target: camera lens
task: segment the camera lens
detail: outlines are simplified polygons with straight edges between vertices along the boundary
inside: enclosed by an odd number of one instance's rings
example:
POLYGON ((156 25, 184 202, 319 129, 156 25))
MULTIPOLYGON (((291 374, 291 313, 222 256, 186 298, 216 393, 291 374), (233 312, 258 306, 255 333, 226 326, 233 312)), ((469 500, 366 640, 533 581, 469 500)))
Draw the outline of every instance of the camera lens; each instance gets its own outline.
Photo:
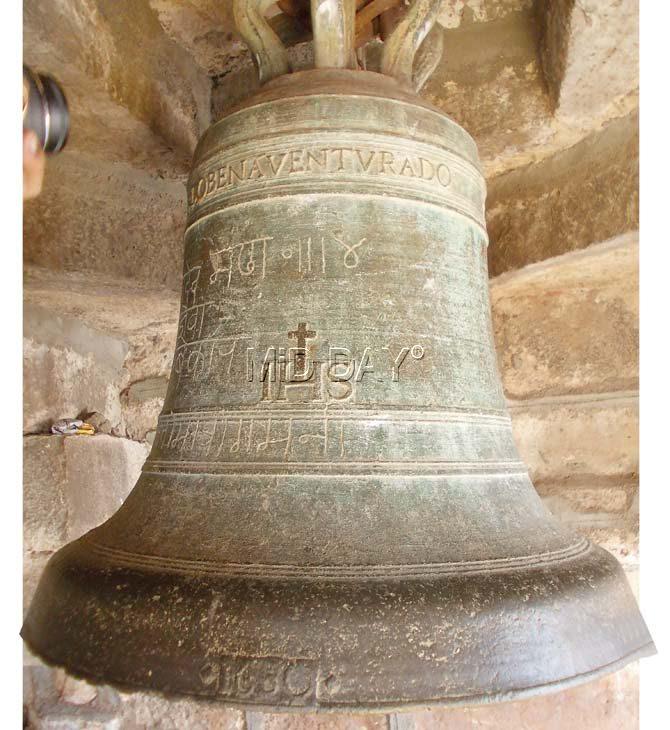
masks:
POLYGON ((36 133, 40 144, 46 153, 54 154, 62 150, 67 140, 69 131, 69 113, 66 98, 59 84, 51 76, 36 73, 24 64, 23 69, 24 92, 23 113, 23 126, 32 130, 36 133))

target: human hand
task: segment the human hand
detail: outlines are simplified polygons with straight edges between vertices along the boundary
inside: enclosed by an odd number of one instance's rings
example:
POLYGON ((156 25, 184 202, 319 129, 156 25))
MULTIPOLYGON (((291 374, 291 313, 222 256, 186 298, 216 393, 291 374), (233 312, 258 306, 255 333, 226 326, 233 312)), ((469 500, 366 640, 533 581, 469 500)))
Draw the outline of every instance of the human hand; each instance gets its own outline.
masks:
POLYGON ((32 130, 23 129, 23 199, 26 200, 37 197, 41 191, 43 181, 45 166, 45 153, 41 148, 36 134, 32 130))

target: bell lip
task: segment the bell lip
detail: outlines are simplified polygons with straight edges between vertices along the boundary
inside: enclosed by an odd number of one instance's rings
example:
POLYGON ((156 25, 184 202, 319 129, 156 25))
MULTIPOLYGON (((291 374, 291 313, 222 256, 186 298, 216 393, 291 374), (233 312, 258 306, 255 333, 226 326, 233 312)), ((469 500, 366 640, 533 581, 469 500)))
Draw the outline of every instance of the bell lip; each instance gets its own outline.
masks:
MULTIPOLYGON (((610 661, 605 661, 589 669, 590 662, 582 662, 581 671, 570 675, 570 665, 563 666, 566 671, 562 677, 555 669, 536 676, 537 681, 533 683, 533 677, 523 672, 509 674, 506 681, 508 687, 470 693, 435 696, 438 685, 434 683, 424 687, 426 697, 417 692, 414 697, 399 699, 404 693, 401 685, 390 691, 386 697, 378 700, 369 694, 376 681, 355 669, 357 662, 351 662, 355 672, 350 676, 368 697, 347 699, 330 696, 320 698, 317 686, 320 682, 317 674, 314 678, 315 694, 308 702, 298 703, 284 700, 274 704, 261 697, 256 701, 247 697, 233 696, 215 692, 199 691, 200 687, 194 688, 192 680, 201 669, 198 663, 208 656, 199 652, 180 655, 176 651, 173 660, 169 657, 171 650, 156 662, 144 660, 125 662, 91 663, 86 667, 86 656, 111 656, 108 650, 120 640, 120 644, 115 652, 119 656, 128 656, 128 652, 142 634, 142 624, 138 623, 130 633, 107 632, 97 633, 97 639, 104 637, 103 642, 96 645, 96 631, 91 632, 81 648, 74 651, 60 651, 59 645, 68 646, 68 639, 60 637, 52 643, 48 637, 53 635, 53 627, 69 625, 70 634, 81 619, 68 620, 67 613, 73 618, 87 612, 95 611, 95 606, 87 605, 86 597, 96 594, 100 606, 108 605, 105 600, 114 594, 109 590, 113 584, 118 591, 118 582, 127 583, 131 595, 138 605, 152 603, 147 599, 156 592, 155 582, 145 583, 148 576, 146 572, 125 569, 120 566, 113 567, 110 563, 92 566, 90 554, 82 554, 79 549, 86 540, 81 538, 59 550, 49 561, 25 619, 20 633, 29 649, 47 664, 63 668, 72 676, 84 679, 96 684, 107 685, 124 692, 148 692, 167 698, 186 697, 211 704, 254 711, 302 713, 384 713, 444 707, 475 706, 515 700, 548 694, 582 684, 619 669, 631 662, 656 653, 656 648, 640 613, 620 565, 612 555, 601 548, 592 545, 593 550, 589 551, 597 566, 608 571, 595 580, 601 585, 592 587, 599 593, 598 605, 603 606, 613 599, 612 588, 618 593, 622 590, 620 607, 607 623, 613 625, 614 633, 608 631, 599 639, 614 643, 609 652, 610 657, 603 656, 600 661, 613 657, 610 661), (619 624, 623 629, 625 619, 630 621, 637 635, 635 641, 629 641, 616 648, 619 624), (150 670, 157 667, 169 667, 169 683, 157 672, 150 670), (59 601, 60 585, 74 586, 74 593, 68 588, 59 601), (103 580, 96 589, 97 579, 90 571, 91 567, 103 580), (138 670, 141 674, 123 676, 131 665, 133 671, 138 670), (68 568, 69 578, 61 571, 68 568), (551 676, 553 672, 561 678, 555 679, 551 676), (135 591, 138 585, 141 592, 135 591), (95 670, 102 665, 100 672, 95 670), (62 598, 67 596, 64 604, 62 598)), ((179 578, 173 574, 186 592, 182 594, 186 600, 174 615, 194 617, 202 613, 202 603, 198 602, 204 591, 210 601, 209 580, 193 582, 193 577, 183 576, 179 578)), ((220 656, 263 658, 266 654, 258 655, 248 643, 248 637, 239 643, 234 633, 232 641, 240 648, 229 654, 230 647, 222 647, 210 657, 215 661, 220 656)), ((224 579, 226 585, 231 587, 231 602, 229 610, 234 612, 236 605, 249 605, 249 594, 236 595, 236 587, 248 583, 239 579, 224 579)), ((536 586, 543 585, 550 575, 554 577, 553 583, 563 584, 559 573, 541 568, 530 572, 522 570, 526 580, 537 580, 536 586)), ((328 642, 307 640, 312 644, 308 653, 320 671, 328 667, 328 658, 321 667, 321 658, 328 642)), ((521 664, 542 666, 542 659, 537 657, 530 662, 528 656, 534 656, 532 638, 527 648, 520 647, 518 658, 521 664)), ((564 629, 570 626, 570 622, 575 616, 575 609, 568 610, 577 596, 566 593, 566 603, 559 609, 566 617, 561 623, 564 629)), ((492 581, 506 587, 513 582, 513 571, 505 573, 507 579, 499 573, 492 581)), ((327 594, 319 600, 328 600, 328 592, 341 582, 315 581, 327 594)), ((287 581, 257 580, 251 582, 255 586, 268 585, 287 586, 287 581)), ((585 559, 583 555, 569 560, 573 567, 566 570, 572 572, 579 562, 585 559)), ((163 588, 160 578, 166 578, 169 574, 149 571, 163 588)), ((575 644, 566 637, 564 655, 570 657, 570 646, 575 644)), ((407 669, 408 673, 430 671, 430 667, 419 669, 416 665, 407 669)), ((369 583, 361 584, 357 581, 352 581, 352 586, 362 586, 365 593, 369 593, 369 583)), ((555 627, 549 630, 548 637, 561 637, 561 625, 557 635, 555 627)), ((429 620, 431 624, 439 620, 438 614, 430 613, 429 620)), ((268 634, 270 643, 266 648, 272 658, 272 634, 268 634)), ((412 584, 426 589, 425 581, 408 582, 412 584)), ((173 591, 177 583, 168 577, 168 585, 173 591)), ((527 614, 516 614, 515 622, 522 621, 527 614)), ((450 594, 456 586, 437 580, 447 586, 450 594)), ((502 608, 512 594, 501 598, 502 608)), ((164 595, 170 595, 172 601, 175 594, 167 589, 164 595)), ((284 661, 291 661, 290 656, 277 656, 284 661)), ((259 622, 254 631, 265 631, 259 622)), ((260 597, 257 606, 264 605, 265 598, 260 597)), ((377 682, 387 673, 383 671, 378 676, 377 682)), ((396 610, 387 606, 387 614, 396 610)), ((469 682, 466 675, 458 679, 469 682)), ((597 643, 585 649, 588 653, 597 643)), ((288 581, 290 585, 304 581, 288 581)), ((202 640, 196 637, 197 647, 202 640)), ((373 585, 385 581, 371 581, 373 585)), ((253 587, 251 595, 258 595, 253 587)), ((479 661, 487 661, 480 654, 479 661)), ((405 603, 407 607, 419 604, 405 603)), ((266 586, 263 590, 267 593, 270 589, 266 586)), ((441 605, 441 599, 434 605, 441 605)), ((305 607, 310 605, 308 598, 305 607)), ((306 583, 314 585, 313 580, 306 583)), ((452 605, 448 599, 447 606, 452 605)))
POLYGON ((590 682, 619 670, 631 663, 658 653, 653 640, 617 660, 590 671, 556 681, 504 692, 469 695, 422 701, 408 701, 401 704, 388 703, 370 704, 315 705, 305 706, 272 705, 237 701, 227 698, 215 698, 188 692, 167 692, 155 687, 125 683, 106 679, 102 676, 78 670, 50 657, 36 648, 24 634, 25 623, 20 632, 20 636, 34 655, 50 667, 63 669, 72 677, 90 682, 98 686, 104 685, 125 693, 136 693, 147 694, 168 700, 187 699, 210 706, 227 707, 234 709, 261 712, 304 715, 309 714, 379 714, 398 713, 445 708, 472 707, 511 702, 554 694, 590 682))

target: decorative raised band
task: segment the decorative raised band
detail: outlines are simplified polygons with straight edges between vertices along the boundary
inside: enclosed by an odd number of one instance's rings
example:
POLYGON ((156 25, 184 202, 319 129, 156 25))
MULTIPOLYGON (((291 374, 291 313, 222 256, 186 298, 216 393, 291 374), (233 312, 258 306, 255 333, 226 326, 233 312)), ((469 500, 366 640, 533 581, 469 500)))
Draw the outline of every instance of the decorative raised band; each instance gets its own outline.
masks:
POLYGON ((149 474, 222 475, 287 475, 310 476, 401 476, 405 478, 456 477, 468 477, 489 478, 527 475, 527 469, 522 461, 497 462, 462 463, 446 462, 335 462, 331 463, 298 461, 294 462, 245 462, 241 463, 210 461, 205 462, 148 460, 142 472, 149 474))
POLYGON ((144 468, 144 472, 198 474, 287 474, 322 475, 344 474, 367 475, 394 474, 422 476, 498 476, 527 474, 526 466, 519 460, 514 443, 509 418, 479 417, 473 414, 425 413, 396 413, 348 411, 307 411, 267 410, 259 409, 236 409, 210 414, 161 415, 152 453, 144 468))
POLYGON ((241 145, 198 166, 192 174, 188 189, 189 223, 219 208, 253 200, 279 196, 324 193, 393 196, 449 208, 468 216, 484 229, 485 183, 478 169, 455 153, 429 145, 387 137, 359 133, 345 146, 329 140, 329 135, 324 133, 317 142, 312 135, 286 137, 281 148, 276 137, 255 145, 241 145))
POLYGON ((470 561, 415 564, 304 565, 244 563, 172 558, 165 556, 141 554, 110 547, 96 542, 92 538, 84 537, 91 551, 98 556, 120 566, 161 572, 234 578, 277 580, 345 580, 426 579, 453 576, 466 576, 482 573, 503 572, 539 568, 580 557, 591 549, 591 543, 583 538, 563 549, 536 554, 516 557, 470 561))

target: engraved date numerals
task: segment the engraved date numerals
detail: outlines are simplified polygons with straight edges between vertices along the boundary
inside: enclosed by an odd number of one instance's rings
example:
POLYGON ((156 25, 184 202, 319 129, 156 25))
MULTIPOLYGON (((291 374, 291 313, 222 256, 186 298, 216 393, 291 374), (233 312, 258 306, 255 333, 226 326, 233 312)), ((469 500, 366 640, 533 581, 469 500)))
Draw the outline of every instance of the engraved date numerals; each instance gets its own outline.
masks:
POLYGON ((200 681, 210 695, 235 699, 246 699, 255 704, 266 704, 280 702, 297 706, 307 706, 314 703, 316 682, 315 677, 316 668, 313 661, 306 659, 290 659, 279 657, 245 657, 223 656, 204 662, 199 671, 200 681))

